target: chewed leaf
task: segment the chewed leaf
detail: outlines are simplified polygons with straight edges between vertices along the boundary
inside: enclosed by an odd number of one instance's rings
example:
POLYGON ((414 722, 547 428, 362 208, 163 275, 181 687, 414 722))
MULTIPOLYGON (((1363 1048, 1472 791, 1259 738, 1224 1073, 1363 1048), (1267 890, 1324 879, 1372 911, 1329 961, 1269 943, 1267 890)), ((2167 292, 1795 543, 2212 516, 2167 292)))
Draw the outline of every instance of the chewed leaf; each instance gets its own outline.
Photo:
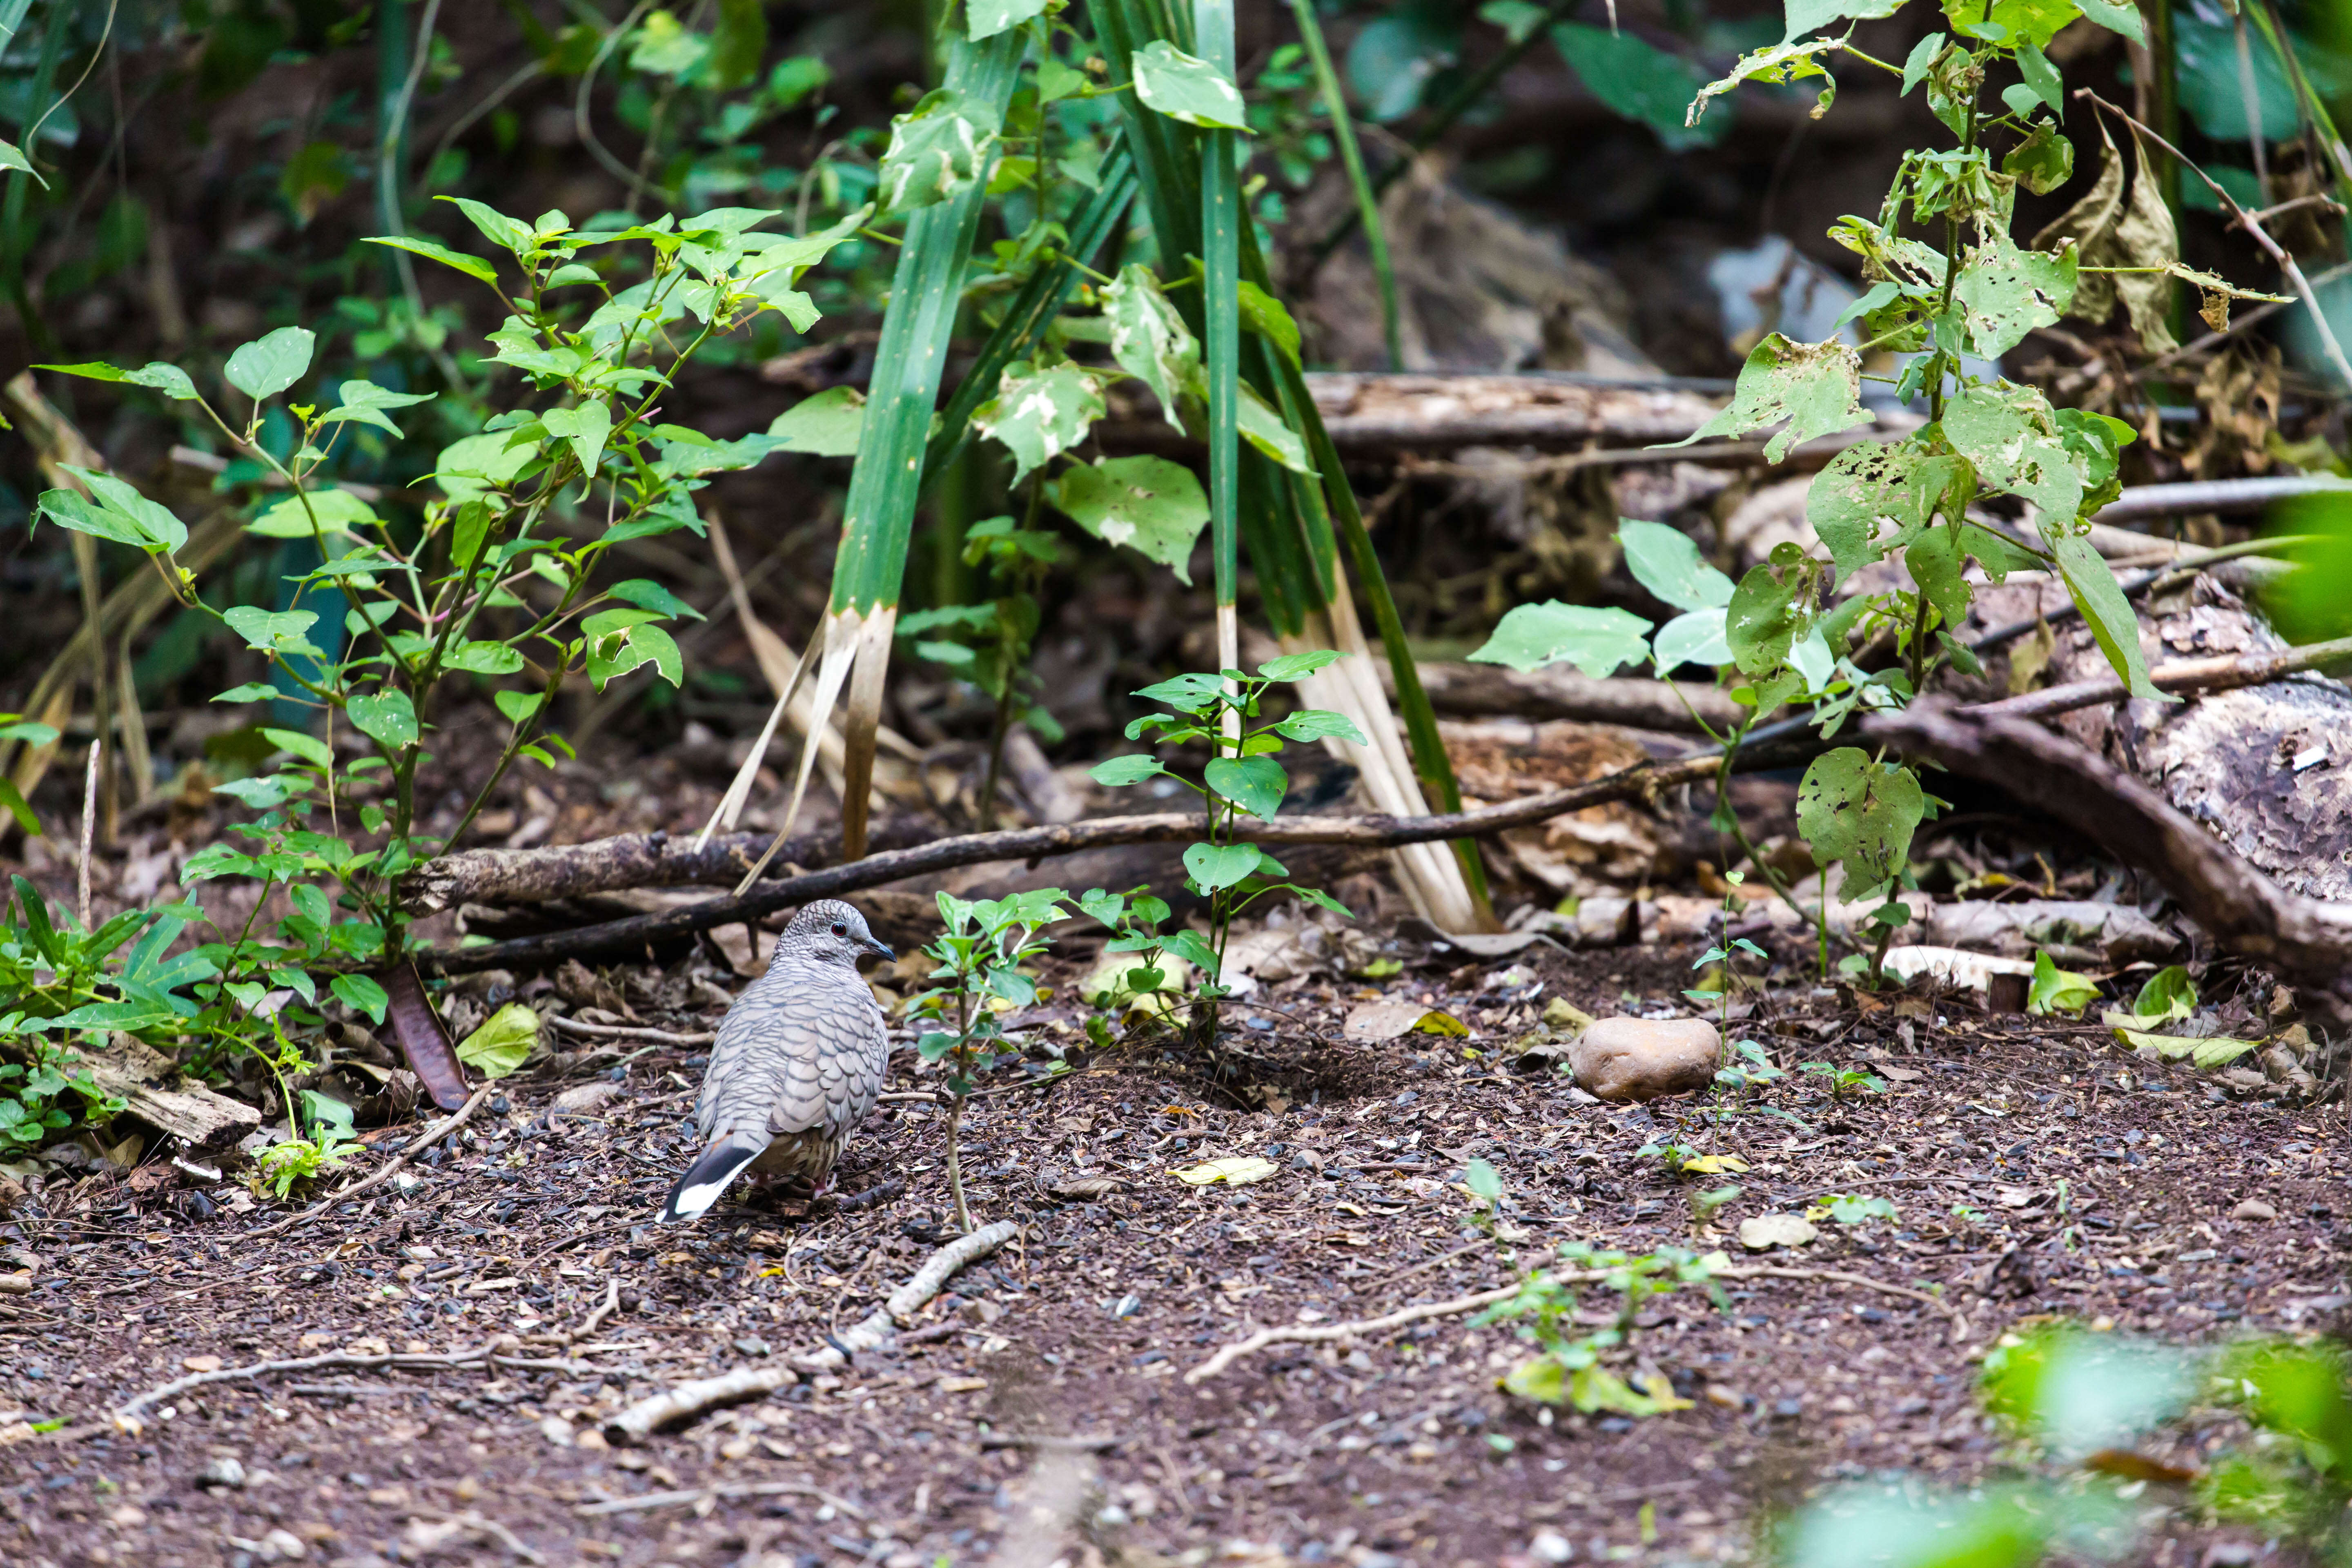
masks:
POLYGON ((1925 796, 1917 778, 1899 764, 1876 761, 1859 748, 1845 747, 1826 753, 1811 763, 1800 784, 1796 807, 1798 824, 1818 866, 1844 861, 1847 869, 1839 897, 1852 899, 1890 882, 1906 867, 1911 838, 1925 813, 1925 796))
POLYGON ((903 213, 949 199, 978 179, 987 167, 1002 127, 997 108, 984 100, 943 88, 927 94, 910 111, 892 118, 892 135, 880 166, 877 193, 885 210, 903 213))
POLYGON ((2080 462, 2068 451, 2046 399, 2037 389, 2005 383, 1996 386, 1967 386, 1948 402, 1941 426, 1947 441, 1973 464, 1985 485, 2029 500, 2041 509, 2045 528, 2064 526, 2075 517, 2083 501, 2084 474, 2080 462))
POLYGON ((1132 262, 1101 292, 1112 355, 1120 367, 1144 382, 1158 398, 1169 425, 1182 429, 1178 412, 1179 395, 1200 372, 1200 346, 1149 267, 1132 262))
POLYGON ((2032 331, 2054 324, 2071 305, 2077 284, 2079 256, 2071 241, 2053 253, 2019 250, 2004 232, 1996 229, 1965 258, 1954 295, 1964 310, 1975 353, 1995 362, 2018 346, 2032 331))
POLYGON ((1664 447, 1685 446, 1706 437, 1734 437, 1786 421, 1786 426, 1767 442, 1767 461, 1779 463, 1794 444, 1874 422, 1859 402, 1861 362, 1854 350, 1836 339, 1818 343, 1798 343, 1776 331, 1766 336, 1748 355, 1738 374, 1732 403, 1690 436, 1664 447))
POLYGON ((1129 547, 1173 569, 1180 582, 1190 584, 1189 563, 1195 543, 1210 518, 1210 508, 1199 480, 1190 468, 1160 457, 1135 456, 1070 467, 1047 485, 1047 496, 1055 506, 1104 542, 1129 547))
POLYGON ((1001 441, 1015 458, 1014 481, 1084 440, 1094 421, 1106 413, 1100 379, 1072 362, 1037 369, 1025 361, 1015 361, 1001 374, 997 396, 973 412, 972 428, 978 435, 1001 441))
POLYGON ((1747 80, 1782 83, 1819 77, 1829 83, 1822 91, 1811 115, 1818 119, 1834 100, 1835 82, 1814 57, 1839 46, 1840 39, 1821 38, 1801 43, 1777 45, 1742 56, 1730 74, 1702 88, 1686 110, 1685 125, 1697 126, 1710 99, 1728 93, 1747 80))
POLYGON ((1973 489, 1969 464, 1959 458, 1930 455, 1917 440, 1893 443, 1860 442, 1837 455, 1814 480, 1807 495, 1806 516, 1830 552, 1839 576, 1847 576, 1916 539, 1937 517, 1961 518, 1973 489), (1882 535, 1880 524, 1891 525, 1882 535))
POLYGON ((1230 79, 1211 62, 1183 53, 1163 39, 1156 39, 1133 55, 1136 95, 1145 106, 1183 122, 1201 127, 1247 131, 1246 109, 1241 93, 1230 79))
POLYGON ((2186 1037, 2163 1035, 2118 1027, 2114 1032, 2118 1040, 2136 1048, 2151 1051, 2167 1059, 2187 1059, 2199 1068, 2210 1070, 2222 1067, 2256 1048, 2259 1042, 2222 1037, 2186 1037))
POLYGON ((1506 615, 1486 644, 1468 657, 1474 661, 1505 664, 1525 672, 1564 660, 1574 663, 1584 674, 1597 679, 1606 677, 1621 666, 1642 663, 1649 654, 1645 639, 1653 623, 1621 608, 1573 605, 1550 601, 1517 606, 1506 615))

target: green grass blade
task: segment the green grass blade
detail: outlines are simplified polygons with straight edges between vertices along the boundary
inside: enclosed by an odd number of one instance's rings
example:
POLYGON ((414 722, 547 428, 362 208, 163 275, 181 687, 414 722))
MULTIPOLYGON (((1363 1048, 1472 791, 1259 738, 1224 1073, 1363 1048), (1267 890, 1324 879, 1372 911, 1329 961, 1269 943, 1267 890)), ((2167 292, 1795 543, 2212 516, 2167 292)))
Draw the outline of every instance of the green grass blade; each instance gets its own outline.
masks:
MULTIPOLYGON (((1227 644, 1237 589, 1240 344, 1239 262, 1242 212, 1234 132, 1207 129, 1200 132, 1202 162, 1200 173, 1205 329, 1202 353, 1207 383, 1211 521, 1221 660, 1228 668, 1238 664, 1237 647, 1227 644)), ((1231 79, 1235 73, 1233 0, 1193 0, 1194 32, 1201 57, 1231 79)))
MULTIPOLYGON (((977 180, 951 199, 917 211, 908 218, 876 358, 862 438, 850 481, 832 595, 833 612, 896 606, 904 571, 931 419, 960 305, 963 278, 985 198, 985 181, 977 180)), ((1005 107, 1027 37, 1013 29, 975 45, 957 36, 949 40, 946 87, 1005 107)))
POLYGON ((1341 85, 1315 12, 1314 0, 1292 0, 1292 10, 1316 70, 1319 89, 1354 195, 1381 294, 1384 342, 1390 371, 1402 371, 1399 304, 1394 274, 1379 210, 1378 198, 1368 175, 1341 85))
POLYGON ((1114 145, 1102 168, 1100 187, 1073 218, 1067 258, 1034 272, 985 342, 970 370, 941 407, 940 431, 930 439, 925 461, 925 487, 970 443, 971 413, 996 393, 998 377, 1006 365, 1031 353, 1078 281, 1080 262, 1090 265, 1124 219, 1139 185, 1134 161, 1122 142, 1114 145))

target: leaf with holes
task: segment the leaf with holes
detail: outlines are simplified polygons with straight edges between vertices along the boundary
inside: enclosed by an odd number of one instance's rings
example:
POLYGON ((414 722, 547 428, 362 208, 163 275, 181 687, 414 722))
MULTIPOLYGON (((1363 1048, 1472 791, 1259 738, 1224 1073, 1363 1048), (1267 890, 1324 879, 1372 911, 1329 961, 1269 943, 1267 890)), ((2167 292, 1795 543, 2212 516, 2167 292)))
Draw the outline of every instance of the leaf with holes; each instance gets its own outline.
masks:
POLYGON ((1164 39, 1154 39, 1133 56, 1136 95, 1145 106, 1182 122, 1198 127, 1248 131, 1244 98, 1231 80, 1211 62, 1182 53, 1164 39))
POLYGON ((1847 869, 1838 897, 1851 899, 1885 886, 1907 866, 1909 844, 1925 811, 1925 795, 1916 778, 1898 763, 1878 762, 1858 748, 1846 747, 1825 753, 1810 765, 1800 784, 1796 808, 1798 824, 1818 867, 1843 861, 1847 869))
POLYGON ((1142 381, 1157 395, 1168 424, 1181 430, 1178 406, 1181 393, 1202 374, 1199 344, 1148 267, 1132 262, 1101 293, 1112 355, 1120 367, 1142 381))
POLYGON ((1727 609, 1726 639, 1733 661, 1744 674, 1763 676, 1784 663, 1801 628, 1801 619, 1795 606, 1795 584, 1782 582, 1769 565, 1760 564, 1750 569, 1738 585, 1727 609))
POLYGON ((1963 515, 1973 489, 1969 463, 1956 457, 1930 455, 1919 442, 1909 439, 1894 443, 1860 442, 1837 455, 1815 479, 1807 493, 1806 516, 1829 551, 1841 578, 1881 559, 1886 552, 1909 544, 1939 514, 1950 519, 1963 515), (1880 525, 1891 525, 1891 531, 1881 537, 1880 525))
POLYGON ((1653 623, 1621 608, 1565 605, 1555 600, 1517 606, 1507 614, 1484 646, 1468 657, 1474 661, 1504 664, 1526 673, 1565 659, 1591 678, 1604 678, 1622 666, 1642 663, 1648 656, 1646 638, 1653 623))
POLYGON ((1163 458, 1137 456, 1072 466, 1047 485, 1047 500, 1089 532, 1108 543, 1130 547, 1148 558, 1171 567, 1180 582, 1190 584, 1189 563, 1196 543, 1210 517, 1206 496, 1192 470, 1163 458))
POLYGON ((1967 255, 1954 294, 1963 309, 1974 352, 1989 360, 1998 360, 2016 347, 2032 331, 2054 324, 2070 306, 2076 288, 2079 265, 2078 248, 2070 242, 2062 245, 2055 253, 2019 250, 2006 234, 1997 228, 1967 255))
POLYGON ((985 172, 1003 126, 996 106, 980 98, 943 88, 925 95, 911 110, 892 118, 890 140, 879 168, 877 192, 885 211, 902 213, 945 201, 972 184, 985 172))
POLYGON ((1071 362, 1041 368, 1015 360, 1000 375, 997 396, 974 411, 971 426, 979 436, 998 440, 1013 453, 1016 464, 1013 482, 1084 440, 1094 421, 1107 413, 1101 380, 1071 362))
POLYGON ((1286 771, 1270 757, 1261 755, 1238 758, 1216 758, 1206 764, 1202 778, 1212 791, 1250 815, 1267 821, 1276 816, 1289 785, 1286 771))
POLYGON ((2045 397, 2035 388, 2006 384, 1965 387, 1948 403, 1941 426, 1947 441, 1973 465, 1983 484, 2032 501, 2041 510, 2044 527, 2063 526, 2076 517, 2084 494, 2084 471, 2080 461, 2069 452, 2045 397))
POLYGON ((1751 350, 1738 376, 1732 403, 1690 436, 1664 447, 1685 446, 1707 437, 1734 437, 1786 421, 1766 445, 1766 460, 1778 464, 1794 444, 1874 422, 1858 401, 1861 363, 1856 352, 1840 341, 1800 344, 1775 331, 1751 350))

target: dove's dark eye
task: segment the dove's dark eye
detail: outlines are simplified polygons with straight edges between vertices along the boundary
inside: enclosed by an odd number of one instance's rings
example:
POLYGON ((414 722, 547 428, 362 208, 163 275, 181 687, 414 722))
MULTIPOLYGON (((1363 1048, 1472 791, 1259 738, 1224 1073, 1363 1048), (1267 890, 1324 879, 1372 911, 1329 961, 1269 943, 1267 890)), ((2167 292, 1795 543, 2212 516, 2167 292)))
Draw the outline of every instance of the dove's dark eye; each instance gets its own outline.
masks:
POLYGON ((835 922, 831 927, 832 933, 837 936, 845 936, 848 934, 847 928, 845 923, 835 922))

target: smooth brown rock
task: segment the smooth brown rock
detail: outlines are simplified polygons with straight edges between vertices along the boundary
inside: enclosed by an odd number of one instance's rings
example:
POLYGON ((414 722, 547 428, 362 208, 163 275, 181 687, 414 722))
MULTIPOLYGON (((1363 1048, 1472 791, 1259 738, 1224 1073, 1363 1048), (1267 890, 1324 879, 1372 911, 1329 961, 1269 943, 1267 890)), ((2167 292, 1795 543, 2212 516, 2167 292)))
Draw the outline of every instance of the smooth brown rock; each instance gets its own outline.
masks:
POLYGON ((1719 1060, 1720 1040, 1716 1026, 1701 1019, 1654 1021, 1619 1016, 1596 1021, 1575 1044, 1570 1054, 1576 1085, 1605 1101, 1638 1100, 1704 1089, 1712 1081, 1719 1060))

